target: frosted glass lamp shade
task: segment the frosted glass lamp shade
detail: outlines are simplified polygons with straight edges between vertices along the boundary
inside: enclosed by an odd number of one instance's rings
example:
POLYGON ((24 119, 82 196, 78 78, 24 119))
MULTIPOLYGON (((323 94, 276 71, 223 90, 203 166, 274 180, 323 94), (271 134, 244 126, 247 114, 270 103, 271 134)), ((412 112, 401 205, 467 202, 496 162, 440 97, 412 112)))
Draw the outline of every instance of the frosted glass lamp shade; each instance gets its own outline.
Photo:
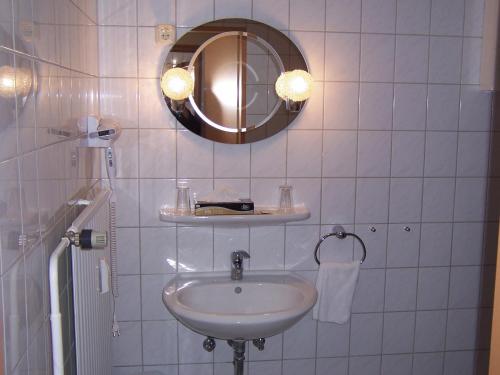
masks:
POLYGON ((187 98, 192 93, 194 86, 194 82, 193 78, 190 73, 186 70, 182 68, 171 68, 165 72, 161 79, 161 87, 164 94, 169 98, 173 100, 182 100, 187 98))
POLYGON ((293 70, 281 74, 275 83, 275 87, 277 95, 284 100, 291 100, 297 102, 303 101, 309 98, 312 92, 313 80, 311 75, 307 72, 303 70, 293 70))
POLYGON ((32 83, 32 77, 30 69, 20 68, 16 68, 9 66, 0 66, 0 96, 6 98, 13 98, 17 95, 19 97, 27 97, 31 89, 32 83))
POLYGON ((288 76, 290 72, 283 72, 285 73, 281 73, 281 74, 276 81, 275 85, 275 89, 276 93, 281 99, 286 100, 287 100, 288 89, 287 86, 287 76, 288 76))

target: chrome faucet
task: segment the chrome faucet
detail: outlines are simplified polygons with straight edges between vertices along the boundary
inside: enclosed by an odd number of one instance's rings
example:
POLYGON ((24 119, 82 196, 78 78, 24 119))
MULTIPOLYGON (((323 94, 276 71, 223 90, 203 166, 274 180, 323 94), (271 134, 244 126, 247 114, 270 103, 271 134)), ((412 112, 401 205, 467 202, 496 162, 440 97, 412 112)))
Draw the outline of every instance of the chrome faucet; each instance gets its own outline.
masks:
POLYGON ((238 250, 231 253, 231 261, 232 265, 231 270, 231 279, 234 280, 241 280, 243 276, 243 259, 246 258, 246 259, 250 258, 250 256, 248 252, 242 250, 238 250))

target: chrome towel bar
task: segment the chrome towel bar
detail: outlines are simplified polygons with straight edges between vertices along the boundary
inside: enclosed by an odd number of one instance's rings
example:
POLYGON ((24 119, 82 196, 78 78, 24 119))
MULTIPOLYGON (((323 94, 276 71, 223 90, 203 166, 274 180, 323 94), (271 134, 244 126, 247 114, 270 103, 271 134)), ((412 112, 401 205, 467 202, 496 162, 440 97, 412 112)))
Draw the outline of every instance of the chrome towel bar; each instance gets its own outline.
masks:
POLYGON ((362 247, 363 255, 360 261, 361 265, 365 261, 367 253, 365 245, 363 241, 359 236, 354 233, 350 233, 346 232, 344 228, 338 224, 333 227, 333 232, 327 234, 322 236, 316 245, 314 252, 314 258, 317 264, 320 265, 320 261, 318 257, 318 252, 321 245, 323 241, 329 237, 334 236, 339 239, 344 239, 349 236, 353 237, 359 241, 362 247))

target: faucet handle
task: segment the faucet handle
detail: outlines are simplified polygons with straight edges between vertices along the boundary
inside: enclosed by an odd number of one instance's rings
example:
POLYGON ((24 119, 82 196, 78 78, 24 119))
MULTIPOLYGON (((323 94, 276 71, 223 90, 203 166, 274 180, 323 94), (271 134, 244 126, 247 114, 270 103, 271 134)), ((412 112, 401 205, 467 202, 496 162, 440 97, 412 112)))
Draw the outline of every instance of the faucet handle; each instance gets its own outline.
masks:
POLYGON ((244 258, 248 259, 250 258, 250 254, 247 252, 243 250, 239 250, 232 252, 231 257, 232 261, 234 261, 239 260, 244 258))

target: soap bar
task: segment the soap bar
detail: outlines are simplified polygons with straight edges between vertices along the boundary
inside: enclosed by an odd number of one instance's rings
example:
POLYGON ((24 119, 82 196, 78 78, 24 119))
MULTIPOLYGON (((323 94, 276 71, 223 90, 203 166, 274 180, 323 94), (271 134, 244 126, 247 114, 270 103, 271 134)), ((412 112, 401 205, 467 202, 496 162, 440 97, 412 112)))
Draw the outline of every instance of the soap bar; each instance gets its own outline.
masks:
POLYGON ((233 202, 220 202, 198 201, 195 204, 195 209, 194 211, 196 216, 203 216, 226 215, 253 214, 254 212, 254 203, 249 199, 240 199, 239 201, 233 202))

